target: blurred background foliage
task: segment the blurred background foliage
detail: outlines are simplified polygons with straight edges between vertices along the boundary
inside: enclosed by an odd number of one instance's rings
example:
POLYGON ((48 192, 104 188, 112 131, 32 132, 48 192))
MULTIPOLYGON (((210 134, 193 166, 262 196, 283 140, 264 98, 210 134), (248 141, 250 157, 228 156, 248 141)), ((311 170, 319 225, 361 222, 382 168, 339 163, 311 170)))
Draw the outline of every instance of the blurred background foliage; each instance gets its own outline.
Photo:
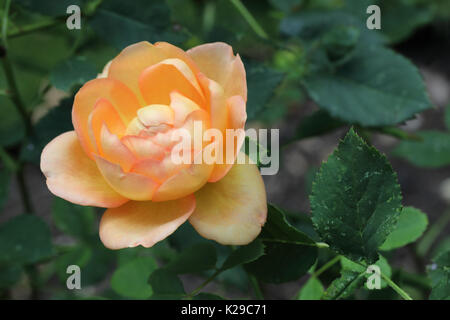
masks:
MULTIPOLYGON (((450 163, 450 111, 437 127, 447 126, 445 130, 407 131, 404 127, 405 122, 433 106, 417 68, 398 52, 422 30, 432 33, 435 52, 440 47, 449 49, 450 2, 446 0, 189 0, 148 1, 94 0, 2 0, 0 7, 2 29, 0 87, 0 207, 10 202, 0 217, 0 297, 7 298, 75 299, 98 298, 199 298, 206 299, 263 297, 311 299, 324 298, 400 298, 386 283, 378 292, 366 290, 360 283, 360 266, 325 247, 303 246, 294 243, 315 243, 322 240, 313 227, 306 207, 298 207, 271 193, 272 180, 265 180, 270 199, 285 209, 269 206, 270 218, 263 232, 265 239, 280 239, 291 244, 276 244, 259 239, 248 246, 235 248, 219 245, 198 236, 190 225, 185 224, 169 238, 149 249, 139 248, 111 251, 103 247, 98 238, 98 221, 101 209, 76 206, 58 198, 52 198, 43 183, 44 178, 36 173, 42 149, 55 136, 72 129, 71 112, 73 96, 83 83, 97 76, 106 64, 127 45, 140 41, 166 41, 185 49, 208 42, 221 41, 229 43, 242 57, 246 67, 248 86, 247 114, 250 127, 281 127, 282 159, 290 156, 287 150, 301 140, 339 131, 331 144, 333 149, 342 135, 341 129, 352 125, 367 142, 377 135, 391 136, 400 141, 392 152, 393 157, 405 159, 419 168, 447 168, 450 163), (82 290, 66 290, 67 265, 78 264, 82 271, 82 290), (375 3, 381 7, 381 30, 368 30, 366 7, 375 3), (82 17, 80 30, 67 30, 67 6, 80 5, 82 17), (350 283, 353 290, 344 293, 340 288, 350 283), (207 284, 208 293, 202 291, 207 284)), ((450 216, 437 211, 427 232, 428 217, 419 210, 409 208, 417 218, 405 220, 397 235, 381 248, 383 254, 378 261, 384 273, 410 288, 409 293, 415 298, 427 298, 433 288, 432 298, 448 298, 449 237, 442 240, 450 216), (395 261, 395 250, 416 241, 425 232, 421 240, 405 251, 416 266, 409 271, 390 266, 388 261, 395 261), (428 278, 425 268, 432 264, 428 278)), ((302 171, 298 179, 305 188, 284 190, 288 198, 304 192, 300 198, 306 201, 320 161, 302 171)))

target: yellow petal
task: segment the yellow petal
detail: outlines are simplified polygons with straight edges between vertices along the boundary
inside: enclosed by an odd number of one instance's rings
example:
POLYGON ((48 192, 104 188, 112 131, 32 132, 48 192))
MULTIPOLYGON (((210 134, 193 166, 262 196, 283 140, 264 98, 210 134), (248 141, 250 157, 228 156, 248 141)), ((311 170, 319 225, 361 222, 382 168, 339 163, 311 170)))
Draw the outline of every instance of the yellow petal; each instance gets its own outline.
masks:
POLYGON ((163 52, 166 58, 173 58, 181 60, 188 65, 192 72, 196 75, 199 73, 199 69, 195 63, 192 59, 186 52, 179 48, 166 42, 155 42, 154 46, 163 52))
POLYGON ((174 175, 164 181, 156 191, 152 199, 154 201, 164 201, 176 199, 193 193, 201 188, 207 181, 214 166, 203 161, 203 149, 194 155, 194 162, 185 168, 182 169, 174 175))
POLYGON ((105 159, 100 156, 94 155, 98 168, 105 179, 115 191, 127 198, 133 200, 143 201, 152 199, 154 193, 158 186, 156 182, 150 178, 133 172, 124 172, 120 166, 105 159))
POLYGON ((119 164, 124 171, 129 171, 133 164, 137 160, 133 154, 121 141, 117 135, 111 133, 106 125, 103 125, 101 132, 101 139, 100 143, 101 147, 101 151, 100 155, 113 163, 119 164))
POLYGON ((72 112, 72 121, 76 132, 80 140, 80 142, 87 155, 92 158, 91 153, 96 151, 95 146, 89 138, 88 119, 98 100, 103 98, 109 101, 117 112, 126 126, 135 116, 137 111, 140 107, 136 98, 130 90, 123 84, 116 80, 105 78, 99 78, 87 82, 78 92, 75 96, 72 112))
POLYGON ((179 127, 183 124, 187 116, 192 112, 200 109, 198 105, 194 102, 175 91, 170 94, 170 106, 174 112, 174 126, 179 127))
POLYGON ((57 196, 74 203, 87 206, 110 207, 116 207, 121 205, 129 200, 122 196, 112 189, 103 178, 94 161, 89 158, 84 152, 79 142, 75 131, 71 131, 62 134, 51 141, 44 149, 41 155, 41 170, 47 178, 47 185, 50 191, 57 196))
POLYGON ((146 126, 156 126, 160 124, 166 124, 173 125, 174 121, 174 111, 167 105, 154 104, 142 108, 138 110, 137 114, 140 121, 146 126))
POLYGON ((170 105, 170 93, 175 90, 192 100, 199 105, 204 105, 204 100, 199 90, 193 86, 193 85, 183 74, 177 67, 171 64, 159 64, 146 68, 139 77, 139 87, 146 104, 159 104, 170 105))
POLYGON ((209 78, 219 83, 224 89, 226 97, 230 97, 236 95, 241 95, 246 102, 247 98, 247 89, 245 69, 239 55, 235 56, 234 57, 232 48, 228 44, 220 42, 204 44, 188 50, 187 53, 194 61, 202 73, 203 73, 209 78))
POLYGON ((165 156, 165 149, 159 145, 153 142, 149 138, 131 135, 130 136, 126 136, 122 138, 122 142, 131 150, 136 157, 140 160, 147 158, 155 159, 160 160, 165 156))
POLYGON ((118 113, 112 105, 108 100, 102 98, 97 101, 94 107, 94 109, 89 116, 88 121, 89 136, 98 153, 101 153, 100 147, 101 135, 101 131, 104 124, 105 124, 111 132, 121 137, 125 132, 126 128, 118 113))
POLYGON ((112 209, 108 209, 104 214, 100 223, 100 238, 106 247, 113 249, 119 249, 129 247, 135 247, 139 245, 146 247, 150 247, 159 241, 164 239, 175 231, 181 224, 185 222, 192 213, 195 207, 195 197, 191 194, 190 196, 172 201, 160 202, 159 203, 148 201, 143 202, 131 201, 120 207, 112 209))
POLYGON ((225 144, 222 146, 224 151, 222 154, 222 159, 221 163, 216 164, 212 173, 208 181, 211 182, 216 182, 223 178, 231 168, 240 150, 245 139, 245 133, 244 129, 247 116, 245 109, 245 102, 241 96, 233 96, 227 100, 228 120, 227 129, 235 129, 236 137, 225 134, 223 135, 224 139, 223 140, 225 144))
POLYGON ((130 88, 138 98, 142 106, 145 105, 144 101, 140 92, 138 82, 139 77, 144 69, 157 63, 167 58, 168 58, 167 53, 146 41, 144 41, 129 46, 122 50, 120 54, 112 60, 108 70, 108 77, 119 80, 130 88))
POLYGON ((227 126, 228 111, 226 104, 226 98, 224 94, 223 88, 216 82, 201 75, 199 77, 201 83, 203 87, 207 89, 205 96, 207 102, 209 102, 209 108, 211 123, 211 127, 219 130, 224 131, 227 126))
POLYGON ((225 177, 216 183, 208 183, 201 189, 195 193, 197 203, 196 208, 189 220, 198 233, 207 239, 211 239, 225 245, 244 245, 249 243, 257 237, 261 230, 262 225, 266 222, 267 208, 265 188, 262 178, 256 166, 252 164, 235 164, 225 177))

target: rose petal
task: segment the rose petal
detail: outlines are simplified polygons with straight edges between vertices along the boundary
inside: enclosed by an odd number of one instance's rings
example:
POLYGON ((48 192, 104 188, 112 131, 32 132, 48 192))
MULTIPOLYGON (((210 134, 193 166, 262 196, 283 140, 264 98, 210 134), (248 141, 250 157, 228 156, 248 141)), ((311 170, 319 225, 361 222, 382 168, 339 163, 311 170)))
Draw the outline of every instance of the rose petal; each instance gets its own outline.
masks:
POLYGON ((100 155, 106 159, 113 163, 119 164, 124 171, 129 171, 132 166, 137 159, 135 158, 133 154, 121 141, 117 135, 111 133, 106 125, 103 125, 101 132, 101 138, 100 142, 101 148, 100 146, 101 151, 100 155))
POLYGON ((88 123, 89 135, 93 144, 98 152, 102 152, 99 150, 101 138, 101 131, 104 124, 105 124, 111 132, 121 137, 125 132, 126 128, 118 113, 109 101, 105 99, 101 98, 96 103, 93 110, 89 116, 88 123))
POLYGON ((119 249, 141 245, 145 247, 151 247, 156 243, 164 239, 175 231, 181 224, 185 222, 192 213, 195 207, 195 197, 191 195, 184 198, 171 201, 157 203, 149 201, 141 202, 131 201, 121 207, 107 210, 102 217, 100 224, 100 238, 106 247, 113 249, 119 249))
POLYGON ((120 166, 105 159, 100 156, 94 155, 98 168, 105 179, 115 191, 127 198, 133 200, 143 201, 146 200, 151 200, 158 186, 157 182, 148 177, 132 172, 124 172, 120 166))
POLYGON ((230 97, 236 95, 241 95, 246 102, 247 98, 247 89, 245 69, 239 55, 235 56, 234 57, 232 48, 228 44, 220 42, 204 44, 188 50, 187 53, 194 61, 202 73, 203 73, 209 78, 217 82, 223 87, 226 97, 230 97))
POLYGON ((136 163, 132 168, 131 171, 137 173, 147 176, 151 178, 161 184, 171 176, 175 175, 178 171, 185 167, 189 166, 189 164, 175 164, 171 159, 171 155, 169 154, 161 160, 149 159, 145 159, 136 163))
POLYGON ((142 106, 146 105, 139 89, 138 80, 143 70, 167 58, 168 58, 167 53, 146 41, 144 41, 129 46, 122 50, 120 54, 112 60, 111 64, 108 71, 108 77, 121 81, 131 89, 137 97, 142 106))
POLYGON ((196 103, 177 92, 173 91, 170 95, 170 106, 174 112, 174 126, 179 127, 183 124, 187 116, 192 112, 200 109, 196 103))
POLYGON ((82 148, 79 142, 75 131, 70 131, 62 134, 51 141, 44 149, 41 155, 41 170, 47 178, 47 185, 50 191, 57 196, 74 203, 87 206, 110 207, 116 207, 121 205, 129 200, 122 196, 112 189, 103 178, 94 161, 87 157, 82 148))
POLYGON ((80 140, 82 146, 88 156, 92 158, 91 152, 96 150, 95 146, 89 138, 88 119, 96 104, 99 99, 103 98, 109 101, 117 112, 126 126, 135 116, 137 111, 140 107, 138 103, 137 99, 129 89, 119 81, 107 78, 101 78, 89 81, 81 88, 75 96, 72 112, 72 122, 80 140))
POLYGON ((225 177, 218 182, 214 183, 209 183, 195 193, 197 203, 196 208, 189 220, 198 233, 207 239, 211 239, 225 245, 244 245, 249 243, 257 237, 261 230, 262 225, 266 222, 267 208, 265 188, 262 178, 256 166, 252 164, 235 164, 225 177))
POLYGON ((221 163, 216 164, 208 182, 216 182, 223 178, 231 168, 240 150, 245 139, 245 133, 244 129, 247 116, 245 109, 245 102, 241 96, 233 96, 227 100, 228 118, 228 124, 227 129, 235 129, 236 136, 233 144, 227 134, 223 135, 225 144, 223 147, 224 152, 222 154, 223 157, 221 163))
POLYGON ((158 64, 145 69, 139 77, 139 87, 146 104, 159 104, 170 105, 170 93, 175 90, 179 92, 183 95, 189 98, 199 105, 203 105, 204 101, 198 89, 196 89, 193 85, 183 74, 177 67, 171 64, 158 64))
POLYGON ((147 158, 150 158, 160 160, 164 157, 166 152, 164 148, 159 145, 155 143, 150 139, 146 137, 134 136, 126 136, 122 138, 122 141, 135 156, 140 160, 147 158))
POLYGON ((207 163, 202 160, 203 154, 203 149, 194 155, 194 163, 185 168, 181 169, 180 171, 163 182, 156 191, 152 199, 154 201, 166 201, 176 199, 190 194, 200 189, 207 181, 213 169, 213 165, 207 163))
POLYGON ((161 124, 166 124, 173 125, 174 121, 174 112, 168 105, 153 104, 142 108, 138 110, 138 117, 142 123, 146 126, 155 126, 161 124))
POLYGON ((205 88, 207 88, 206 93, 206 99, 209 103, 209 110, 211 122, 211 127, 219 130, 224 131, 227 126, 228 111, 226 105, 226 101, 223 89, 218 83, 206 77, 200 73, 199 78, 201 85, 205 88))
POLYGON ((163 52, 166 58, 174 58, 179 59, 186 63, 195 75, 199 74, 199 70, 197 66, 190 56, 184 51, 181 49, 173 45, 166 42, 157 42, 153 45, 163 52))

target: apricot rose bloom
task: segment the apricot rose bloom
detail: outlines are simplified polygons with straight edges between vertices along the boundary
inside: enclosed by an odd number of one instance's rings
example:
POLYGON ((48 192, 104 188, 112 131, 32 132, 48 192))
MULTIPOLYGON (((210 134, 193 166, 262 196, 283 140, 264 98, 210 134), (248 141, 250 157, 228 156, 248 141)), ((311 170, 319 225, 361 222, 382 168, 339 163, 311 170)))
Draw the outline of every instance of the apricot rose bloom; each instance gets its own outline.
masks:
MULTIPOLYGON (((252 241, 259 233, 266 219, 267 211, 265 190, 261 175, 254 164, 228 164, 223 160, 227 155, 235 159, 243 142, 243 135, 237 136, 235 147, 227 148, 224 142, 213 163, 202 161, 178 164, 172 161, 170 150, 175 146, 172 136, 177 128, 183 128, 191 132, 195 121, 201 121, 203 130, 214 128, 225 134, 226 129, 243 129, 246 121, 246 110, 247 91, 245 70, 239 55, 234 55, 231 47, 224 43, 213 43, 197 46, 186 52, 172 45, 162 42, 153 45, 147 42, 140 42, 127 47, 107 65, 99 77, 86 83, 75 96, 72 112, 72 120, 75 130, 64 133, 52 140, 44 149, 41 156, 41 169, 47 179, 47 186, 53 194, 76 204, 107 208, 100 222, 100 237, 105 246, 112 249, 139 246, 150 247, 170 235, 187 219, 201 236, 225 244, 243 245, 252 241)), ((201 157, 209 142, 202 141, 191 149, 193 159, 201 157)))

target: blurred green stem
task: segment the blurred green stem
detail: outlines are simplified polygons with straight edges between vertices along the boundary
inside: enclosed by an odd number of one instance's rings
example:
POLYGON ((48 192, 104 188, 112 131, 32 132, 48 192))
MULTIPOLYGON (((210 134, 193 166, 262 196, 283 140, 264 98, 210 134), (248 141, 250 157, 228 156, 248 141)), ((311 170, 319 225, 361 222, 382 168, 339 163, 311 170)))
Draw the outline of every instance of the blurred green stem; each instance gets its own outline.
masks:
MULTIPOLYGON (((12 38, 21 36, 38 31, 49 29, 56 26, 61 25, 62 19, 56 18, 58 19, 51 20, 41 21, 35 24, 32 24, 21 27, 21 28, 6 34, 7 38, 12 38)), ((2 35, 2 39, 6 38, 5 37, 3 33, 2 35)))
POLYGON ((0 159, 3 163, 6 169, 12 172, 14 172, 18 171, 19 167, 16 162, 14 158, 2 147, 0 145, 0 159))
POLYGON ((258 281, 255 276, 247 272, 247 273, 250 283, 251 284, 257 300, 264 300, 264 296, 262 292, 258 281))
POLYGON ((26 181, 25 181, 23 165, 19 165, 21 166, 17 172, 17 178, 19 186, 19 188, 21 196, 25 209, 26 213, 31 214, 35 211, 33 207, 28 189, 26 185, 26 181))
POLYGON ((201 284, 195 289, 190 293, 186 295, 187 298, 191 298, 200 293, 203 288, 208 284, 214 280, 218 275, 224 271, 223 269, 217 269, 212 275, 201 284))
POLYGON ((266 33, 253 16, 242 3, 240 0, 230 0, 230 1, 240 13, 250 26, 256 34, 262 38, 267 40, 268 39, 268 35, 266 33))
POLYGON ((425 234, 417 246, 417 253, 419 257, 424 257, 428 252, 431 247, 435 241, 450 221, 450 210, 447 210, 429 229, 425 234))
POLYGON ((380 274, 382 279, 383 278, 390 287, 395 291, 405 300, 413 300, 409 295, 408 293, 407 293, 395 283, 388 277, 382 273, 380 274))
POLYGON ((383 127, 378 129, 378 131, 384 134, 403 140, 422 141, 421 137, 418 136, 412 133, 407 132, 395 127, 383 127))
POLYGON ((1 53, 0 57, 2 61, 2 65, 4 70, 9 92, 9 95, 14 104, 15 104, 24 123, 27 135, 30 136, 33 130, 30 118, 20 95, 11 62, 10 62, 8 54, 7 31, 8 21, 8 17, 10 4, 10 0, 7 0, 6 3, 2 20, 2 40, 3 48, 0 48, 1 53))
MULTIPOLYGON (((388 277, 384 274, 380 272, 380 274, 381 278, 385 280, 388 285, 396 292, 405 300, 413 300, 409 295, 408 293, 407 293, 393 281, 388 277)), ((368 267, 366 264, 359 262, 355 262, 367 269, 368 267)))
POLYGON ((340 261, 342 256, 338 255, 326 263, 320 268, 311 275, 311 277, 318 277, 324 272, 334 265, 336 263, 340 261))

